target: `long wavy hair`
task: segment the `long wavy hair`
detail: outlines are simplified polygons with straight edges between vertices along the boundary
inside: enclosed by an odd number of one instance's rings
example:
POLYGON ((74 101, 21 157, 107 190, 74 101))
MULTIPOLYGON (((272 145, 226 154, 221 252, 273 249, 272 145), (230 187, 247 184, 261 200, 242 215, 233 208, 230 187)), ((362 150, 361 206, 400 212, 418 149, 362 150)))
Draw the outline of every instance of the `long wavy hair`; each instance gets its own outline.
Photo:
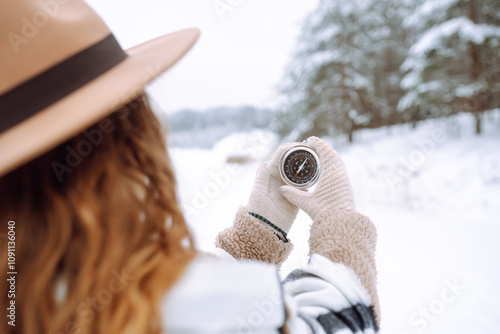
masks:
POLYGON ((74 333, 160 333, 162 328, 159 308, 160 300, 179 277, 195 253, 193 242, 178 204, 176 194, 176 183, 159 122, 152 112, 146 95, 142 95, 97 124, 45 154, 0 178, 0 213, 1 229, 0 269, 3 276, 12 270, 8 268, 7 240, 8 222, 15 221, 15 268, 17 272, 15 290, 15 327, 9 325, 4 313, 12 300, 7 293, 11 288, 6 279, 1 281, 2 318, 0 328, 2 333, 74 333))

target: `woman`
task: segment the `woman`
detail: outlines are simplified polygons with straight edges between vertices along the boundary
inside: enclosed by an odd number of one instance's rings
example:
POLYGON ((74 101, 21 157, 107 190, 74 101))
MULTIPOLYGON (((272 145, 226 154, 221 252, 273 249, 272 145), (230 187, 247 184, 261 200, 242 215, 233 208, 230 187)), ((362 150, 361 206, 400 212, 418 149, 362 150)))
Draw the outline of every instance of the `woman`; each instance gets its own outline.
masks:
POLYGON ((369 219, 356 212, 351 189, 344 166, 336 152, 320 139, 312 137, 307 142, 317 150, 323 165, 323 171, 316 189, 309 193, 284 186, 280 180, 277 166, 280 157, 290 144, 280 146, 269 164, 264 164, 259 168, 247 206, 238 210, 232 227, 220 233, 216 240, 217 256, 202 254, 196 251, 176 198, 175 179, 160 126, 151 109, 142 87, 177 61, 195 42, 199 33, 194 28, 164 36, 123 52, 101 19, 82 1, 22 1, 3 3, 0 13, 0 32, 6 37, 1 48, 0 115, 0 211, 3 237, 0 255, 0 271, 8 276, 2 280, 2 306, 8 318, 0 324, 3 333, 293 333, 377 332, 379 324, 379 314, 374 256, 376 231, 369 219), (310 262, 280 282, 276 269, 293 249, 287 234, 300 207, 313 219, 310 238, 310 262))

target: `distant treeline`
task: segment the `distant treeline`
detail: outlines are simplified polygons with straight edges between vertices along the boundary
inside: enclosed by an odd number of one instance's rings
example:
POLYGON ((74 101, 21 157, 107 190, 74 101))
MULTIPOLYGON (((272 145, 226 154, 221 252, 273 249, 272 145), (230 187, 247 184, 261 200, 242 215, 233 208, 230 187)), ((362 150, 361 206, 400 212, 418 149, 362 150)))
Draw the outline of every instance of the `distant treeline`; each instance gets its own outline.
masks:
POLYGON ((189 109, 182 110, 160 117, 169 139, 171 145, 178 147, 188 147, 211 148, 216 142, 230 134, 237 132, 246 132, 258 128, 268 128, 272 118, 272 111, 268 109, 251 106, 236 106, 234 107, 222 107, 212 108, 202 111, 197 111, 189 109))

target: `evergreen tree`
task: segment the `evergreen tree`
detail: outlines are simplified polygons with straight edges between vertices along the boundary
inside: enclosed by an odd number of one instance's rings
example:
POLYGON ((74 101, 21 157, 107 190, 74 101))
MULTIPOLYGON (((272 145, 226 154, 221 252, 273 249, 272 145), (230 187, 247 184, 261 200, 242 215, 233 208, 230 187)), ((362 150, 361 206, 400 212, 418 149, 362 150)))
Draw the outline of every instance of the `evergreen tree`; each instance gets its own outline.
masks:
POLYGON ((310 14, 303 27, 296 51, 288 67, 282 89, 287 102, 277 114, 277 128, 280 134, 292 140, 299 140, 312 135, 331 135, 344 132, 352 142, 354 130, 366 128, 398 123, 399 114, 396 109, 397 103, 402 95, 402 91, 399 86, 401 76, 399 68, 406 55, 406 34, 401 28, 401 22, 408 14, 412 7, 412 1, 380 0, 327 1, 321 0, 317 9, 310 14))
POLYGON ((499 94, 500 86, 500 2, 496 0, 426 0, 404 22, 405 28, 414 32, 413 38, 414 42, 409 51, 408 57, 400 68, 406 75, 400 85, 406 92, 398 106, 405 119, 415 121, 431 117, 440 117, 463 111, 472 112, 476 118, 476 133, 481 133, 481 116, 484 111, 500 106, 499 94))

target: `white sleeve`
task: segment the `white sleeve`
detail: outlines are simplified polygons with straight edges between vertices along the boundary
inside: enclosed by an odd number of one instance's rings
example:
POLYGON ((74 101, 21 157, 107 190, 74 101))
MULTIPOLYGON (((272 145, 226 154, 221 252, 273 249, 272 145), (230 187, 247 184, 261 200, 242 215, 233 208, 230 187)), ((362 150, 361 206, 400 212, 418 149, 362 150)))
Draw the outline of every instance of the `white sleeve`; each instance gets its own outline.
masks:
POLYGON ((340 263, 334 263, 321 255, 313 254, 308 262, 303 268, 292 271, 282 282, 288 315, 287 324, 288 329, 291 334, 328 333, 374 333, 378 332, 374 317, 374 312, 370 306, 371 300, 370 296, 352 269, 340 263))
POLYGON ((212 256, 200 256, 192 261, 181 278, 166 296, 161 305, 163 325, 166 333, 173 334, 193 334, 198 333, 209 334, 234 333, 277 334, 279 329, 284 325, 286 317, 282 290, 276 266, 258 261, 251 261, 247 260, 237 261, 228 254, 218 253, 223 258, 216 258, 212 256))
POLYGON ((211 256, 200 256, 192 261, 181 278, 166 296, 162 303, 163 326, 168 334, 191 334, 198 333, 209 334, 232 333, 276 334, 281 333, 297 334, 336 333, 376 333, 373 314, 370 308, 370 297, 352 270, 344 265, 334 263, 320 255, 312 255, 309 262, 303 268, 292 271, 281 283, 276 266, 258 261, 236 260, 223 251, 217 251, 218 258, 211 256))

